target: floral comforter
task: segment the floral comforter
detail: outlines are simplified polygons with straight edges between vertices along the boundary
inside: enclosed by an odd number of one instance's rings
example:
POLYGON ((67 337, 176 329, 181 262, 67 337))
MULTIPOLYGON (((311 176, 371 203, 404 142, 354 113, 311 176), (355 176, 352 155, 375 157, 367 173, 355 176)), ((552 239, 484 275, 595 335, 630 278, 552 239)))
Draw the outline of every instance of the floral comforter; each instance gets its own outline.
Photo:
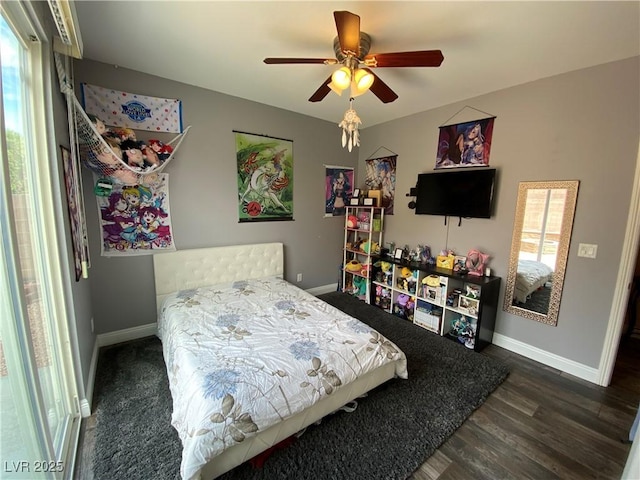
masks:
POLYGON ((158 324, 173 400, 172 424, 178 432, 183 445, 181 474, 184 479, 197 478, 202 467, 225 449, 307 408, 358 377, 388 362, 397 361, 396 375, 407 379, 406 356, 397 346, 365 324, 276 276, 263 279, 244 281, 178 292, 167 297, 162 307, 158 324))

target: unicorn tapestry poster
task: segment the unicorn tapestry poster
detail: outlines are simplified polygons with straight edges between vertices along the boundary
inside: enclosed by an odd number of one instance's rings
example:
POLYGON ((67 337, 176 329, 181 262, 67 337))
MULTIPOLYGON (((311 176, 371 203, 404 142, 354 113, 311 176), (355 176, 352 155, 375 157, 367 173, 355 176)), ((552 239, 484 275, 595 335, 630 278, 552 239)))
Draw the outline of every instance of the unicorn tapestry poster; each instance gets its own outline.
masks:
POLYGON ((125 256, 151 254, 163 251, 175 251, 170 218, 168 187, 168 174, 157 174, 157 179, 147 185, 126 185, 114 184, 108 196, 96 196, 102 235, 101 256, 125 256))
POLYGON ((293 220, 293 142, 289 140, 235 131, 236 150, 239 222, 272 221, 293 220))

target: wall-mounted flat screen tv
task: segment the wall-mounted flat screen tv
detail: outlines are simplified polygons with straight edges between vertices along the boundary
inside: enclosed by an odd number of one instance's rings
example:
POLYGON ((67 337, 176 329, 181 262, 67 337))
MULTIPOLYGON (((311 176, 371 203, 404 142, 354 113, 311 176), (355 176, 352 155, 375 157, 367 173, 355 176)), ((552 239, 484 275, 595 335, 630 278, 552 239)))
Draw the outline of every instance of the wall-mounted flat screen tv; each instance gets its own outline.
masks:
POLYGON ((494 186, 496 175, 496 169, 479 169, 469 170, 465 169, 453 171, 449 170, 419 174, 416 187, 416 200, 415 213, 420 214, 450 216, 469 218, 490 218, 492 214, 494 186))

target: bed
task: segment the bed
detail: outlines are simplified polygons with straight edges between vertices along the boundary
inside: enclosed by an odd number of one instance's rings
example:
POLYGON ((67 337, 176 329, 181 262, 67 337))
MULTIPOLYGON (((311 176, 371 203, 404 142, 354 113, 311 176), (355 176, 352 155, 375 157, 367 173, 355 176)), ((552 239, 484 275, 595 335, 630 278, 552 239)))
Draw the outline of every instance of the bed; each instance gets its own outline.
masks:
POLYGON ((541 262, 530 260, 519 260, 518 263, 514 293, 515 300, 524 304, 528 300, 532 293, 553 279, 554 271, 548 266, 541 262))
POLYGON ((394 377, 407 378, 406 357, 397 346, 363 323, 299 288, 283 280, 283 243, 260 244, 187 250, 153 255, 154 273, 158 314, 158 334, 161 339, 173 402, 172 424, 177 430, 183 445, 181 474, 184 479, 214 478, 230 470, 394 377))

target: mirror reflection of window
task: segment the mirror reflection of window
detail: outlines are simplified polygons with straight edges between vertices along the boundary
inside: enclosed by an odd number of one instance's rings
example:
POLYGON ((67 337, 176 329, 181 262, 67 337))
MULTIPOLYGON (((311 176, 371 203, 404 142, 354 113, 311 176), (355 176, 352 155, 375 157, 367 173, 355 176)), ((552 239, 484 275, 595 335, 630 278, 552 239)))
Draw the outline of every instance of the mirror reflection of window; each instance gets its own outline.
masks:
POLYGON ((508 277, 507 279, 504 308, 507 312, 553 325, 556 324, 573 221, 578 183, 577 181, 562 181, 558 182, 520 182, 508 277))
POLYGON ((561 231, 566 195, 566 191, 562 189, 541 189, 527 191, 526 205, 519 260, 532 260, 543 263, 555 270, 556 260, 561 231))

